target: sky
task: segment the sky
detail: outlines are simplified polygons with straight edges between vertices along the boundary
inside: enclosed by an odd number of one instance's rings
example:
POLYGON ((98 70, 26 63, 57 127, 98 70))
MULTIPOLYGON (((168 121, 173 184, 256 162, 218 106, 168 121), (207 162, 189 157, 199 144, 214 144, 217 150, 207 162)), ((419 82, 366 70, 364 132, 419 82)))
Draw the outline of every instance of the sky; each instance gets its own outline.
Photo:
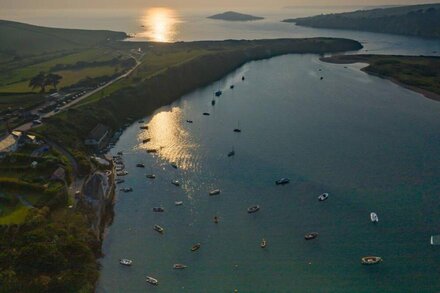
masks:
POLYGON ((237 0, 0 0, 0 9, 21 8, 41 8, 45 9, 50 8, 137 8, 142 7, 165 6, 176 8, 221 8, 228 10, 237 7, 247 7, 251 8, 266 7, 280 8, 285 6, 306 5, 304 6, 323 5, 327 6, 352 5, 360 6, 375 5, 401 5, 431 3, 440 3, 440 0, 345 0, 335 0, 331 1, 325 0, 237 0))

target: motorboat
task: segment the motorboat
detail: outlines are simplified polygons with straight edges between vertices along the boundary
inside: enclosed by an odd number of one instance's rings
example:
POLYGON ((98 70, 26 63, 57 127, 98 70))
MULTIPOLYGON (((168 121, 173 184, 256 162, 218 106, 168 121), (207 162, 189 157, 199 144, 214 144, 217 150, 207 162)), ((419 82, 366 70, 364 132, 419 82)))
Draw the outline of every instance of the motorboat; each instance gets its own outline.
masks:
POLYGON ((205 116, 209 116, 211 114, 207 112, 204 112, 203 115, 205 116))
POLYGON ((328 193, 324 193, 320 195, 319 194, 318 199, 320 201, 324 201, 328 199, 329 195, 328 193))
POLYGON ((178 167, 176 163, 174 162, 173 162, 170 164, 173 168, 177 169, 178 167))
POLYGON ((384 260, 380 257, 376 256, 366 256, 361 258, 361 263, 364 265, 370 265, 377 264, 383 261, 384 260))
POLYGON ((119 156, 122 156, 124 154, 122 153, 124 152, 121 151, 117 152, 118 157, 119 156))
POLYGON ((284 185, 289 183, 290 181, 290 179, 286 178, 282 178, 280 179, 276 181, 275 180, 276 185, 284 185))
POLYGON ((212 106, 214 106, 216 103, 216 101, 214 100, 211 101, 212 106))
POLYGON ((115 180, 115 183, 118 184, 124 183, 126 181, 123 179, 119 179, 119 178, 115 180))
POLYGON ((234 89, 234 87, 236 86, 232 85, 231 84, 230 89, 234 89))
POLYGON ((187 266, 183 264, 174 264, 173 267, 173 269, 183 269, 187 268, 187 266))
POLYGON ((141 163, 139 163, 135 165, 137 166, 135 167, 141 168, 145 168, 145 165, 141 163))
POLYGON ((235 128, 233 131, 237 133, 241 133, 242 132, 240 128, 235 128))
POLYGON ((128 172, 125 170, 121 171, 120 171, 115 174, 118 176, 124 176, 128 175, 128 172))
POLYGON ((180 186, 180 182, 178 180, 174 180, 170 182, 172 183, 172 184, 176 186, 180 186))
POLYGON ((260 244, 261 249, 262 248, 266 248, 267 244, 267 241, 263 238, 260 244))
POLYGON ((213 220, 215 224, 218 224, 219 222, 219 217, 218 216, 214 216, 213 220))
POLYGON ((156 177, 156 175, 152 174, 148 174, 147 173, 146 178, 151 179, 155 179, 156 177))
POLYGON ((242 75, 242 81, 246 80, 245 79, 244 75, 243 77, 242 75))
POLYGON ((162 227, 158 225, 154 225, 153 230, 154 230, 162 234, 164 232, 164 228, 162 228, 162 227))
POLYGON ((220 194, 221 191, 218 189, 216 189, 209 192, 210 197, 211 196, 220 194))
POLYGON ((183 205, 183 201, 175 201, 175 205, 178 206, 179 206, 183 205))
POLYGON ((218 90, 219 91, 215 92, 215 96, 218 97, 222 95, 222 91, 218 90))
POLYGON ((248 213, 255 213, 259 211, 260 210, 260 206, 259 205, 255 205, 255 206, 250 207, 247 209, 248 213))
POLYGON ((156 279, 150 276, 147 276, 146 278, 146 282, 152 285, 157 286, 159 283, 160 282, 156 279))
POLYGON ((228 157, 231 157, 235 155, 235 151, 233 150, 228 153, 228 157))
POLYGON ((134 191, 133 190, 131 187, 128 187, 120 189, 120 191, 121 191, 126 193, 134 191))
POLYGON ((375 223, 379 222, 379 220, 378 216, 375 212, 371 212, 370 215, 371 222, 375 223))
POLYGON ((128 259, 120 259, 119 262, 121 265, 127 266, 131 266, 133 262, 132 260, 128 259))
POLYGON ((313 232, 309 233, 304 236, 305 240, 312 240, 317 238, 319 234, 316 232, 313 232))
POLYGON ((194 122, 191 120, 186 120, 186 122, 192 124, 194 122))
POLYGON ((199 249, 200 249, 201 245, 200 243, 197 243, 192 246, 191 251, 195 251, 199 249))
POLYGON ((166 210, 164 208, 160 207, 153 207, 153 212, 163 212, 166 210))

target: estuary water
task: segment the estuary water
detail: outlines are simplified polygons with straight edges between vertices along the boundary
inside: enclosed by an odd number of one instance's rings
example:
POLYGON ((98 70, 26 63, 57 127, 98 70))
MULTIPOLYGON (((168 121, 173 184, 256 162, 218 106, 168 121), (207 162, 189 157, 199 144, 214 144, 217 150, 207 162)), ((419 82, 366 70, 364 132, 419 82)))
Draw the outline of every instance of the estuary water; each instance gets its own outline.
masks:
POLYGON ((429 235, 440 233, 440 131, 440 104, 385 80, 370 76, 360 71, 361 65, 340 65, 321 63, 316 55, 288 55, 247 64, 217 82, 188 94, 170 106, 161 108, 145 120, 150 130, 140 130, 137 123, 126 130, 111 153, 122 151, 129 174, 121 187, 133 187, 133 193, 118 193, 114 221, 104 242, 104 259, 98 292, 234 292, 307 292, 434 292, 440 290, 439 265, 440 250, 429 245, 429 235), (380 265, 368 267, 360 265, 360 258, 367 255, 379 255, 385 260, 380 265), (155 289, 144 282, 146 274, 157 278, 161 284, 155 289), (305 241, 303 235, 314 230, 320 234, 317 240, 305 241), (121 258, 134 259, 133 267, 122 267, 117 261, 121 258), (275 179, 290 177, 291 183, 285 186, 275 186, 275 179), (257 214, 247 214, 247 208, 257 204, 262 208, 257 214), (369 214, 373 211, 379 215, 380 223, 371 224, 369 214), (317 196, 325 191, 331 195, 327 201, 319 203, 317 196), (186 270, 172 270, 174 262, 189 265, 186 270), (161 235, 151 229, 156 223, 164 227, 165 233, 161 235), (157 206, 165 207, 165 213, 153 213, 151 209, 157 206), (208 192, 216 188, 221 189, 221 195, 209 196, 208 192), (191 253, 190 248, 197 242, 201 242, 201 249, 191 253), (146 148, 159 148, 159 153, 151 155, 146 152, 146 148), (262 237, 269 241, 266 249, 259 248, 262 237), (155 180, 145 179, 148 172, 158 176, 155 180), (222 97, 214 98, 214 91, 223 90, 222 97), (136 163, 145 163, 146 169, 135 168, 136 163), (171 180, 180 180, 180 188, 171 184, 171 180), (219 216, 221 222, 214 224, 213 215, 219 216), (141 144, 144 138, 152 138, 148 144, 141 144), (174 201, 183 201, 183 206, 175 206, 174 201), (234 148, 235 157, 226 156, 234 148), (177 170, 171 166, 172 161, 179 165, 177 170), (237 127, 242 129, 241 133, 232 132, 237 127))

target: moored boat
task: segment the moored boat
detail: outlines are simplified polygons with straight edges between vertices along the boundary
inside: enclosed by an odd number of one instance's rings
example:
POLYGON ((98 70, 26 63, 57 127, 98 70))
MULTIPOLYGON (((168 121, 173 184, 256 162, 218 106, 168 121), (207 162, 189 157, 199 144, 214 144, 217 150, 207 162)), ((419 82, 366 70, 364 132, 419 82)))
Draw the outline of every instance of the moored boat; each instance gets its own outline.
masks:
POLYGON ((180 182, 177 180, 173 180, 171 183, 176 186, 180 186, 180 182))
POLYGON ((235 151, 233 150, 228 153, 228 157, 231 157, 235 155, 235 151))
POLYGON ((153 207, 152 211, 153 209, 153 212, 164 212, 165 211, 164 208, 160 207, 153 207))
POLYGON ((217 101, 213 100, 211 102, 212 106, 214 106, 216 102, 217 101))
POLYGON ((132 260, 128 259, 120 259, 119 262, 121 265, 127 266, 131 266, 133 262, 132 260))
POLYGON ((153 174, 148 174, 145 176, 149 179, 154 179, 157 177, 153 174))
POLYGON ((370 215, 371 222, 375 223, 379 222, 379 220, 378 216, 375 212, 371 212, 370 215))
POLYGON ((207 112, 204 112, 203 115, 205 116, 209 116, 211 114, 207 112))
POLYGON ((305 240, 310 240, 315 239, 317 238, 319 234, 316 232, 312 232, 310 233, 309 233, 304 236, 305 240))
POLYGON ((123 179, 118 179, 120 178, 116 179, 115 178, 115 183, 118 184, 124 183, 126 181, 123 179))
POLYGON ((128 188, 123 188, 119 190, 126 193, 131 192, 134 190, 130 187, 126 187, 128 188))
POLYGON ((218 189, 216 189, 209 192, 210 197, 211 196, 220 194, 221 191, 218 189))
POLYGON ((192 246, 191 251, 195 251, 199 249, 200 249, 201 245, 200 243, 197 243, 192 246))
POLYGON ((146 278, 146 282, 152 285, 157 286, 159 283, 160 282, 156 279, 150 276, 147 276, 146 278))
POLYGON ((183 269, 187 268, 187 266, 183 264, 174 264, 173 267, 173 269, 183 269))
POLYGON ((236 86, 232 85, 231 84, 230 89, 234 89, 234 87, 236 86))
POLYGON ((258 205, 254 205, 256 206, 249 207, 247 210, 248 213, 255 213, 259 211, 260 210, 260 206, 258 205))
POLYGON ((376 256, 366 256, 361 258, 361 263, 364 265, 370 265, 377 264, 383 261, 384 260, 380 257, 376 256))
POLYGON ((141 163, 139 163, 135 165, 137 166, 135 167, 141 168, 145 168, 145 165, 141 163))
POLYGON ((214 216, 213 220, 215 224, 218 224, 219 222, 219 217, 218 216, 214 216))
POLYGON ((156 149, 147 149, 147 153, 157 153, 158 150, 156 149))
POLYGON ((318 199, 320 201, 324 201, 328 199, 329 195, 328 193, 324 193, 320 195, 319 194, 318 199))
POLYGON ((154 225, 153 230, 154 230, 162 234, 164 232, 164 228, 162 228, 162 227, 158 225, 154 225))
POLYGON ((290 179, 286 178, 282 178, 280 179, 275 181, 276 185, 284 185, 289 183, 290 181, 290 179))
POLYGON ((149 142, 152 140, 149 138, 145 139, 142 140, 142 141, 144 144, 149 142))
POLYGON ((261 249, 262 248, 266 248, 267 246, 267 241, 263 238, 260 244, 261 249))
POLYGON ((170 164, 173 168, 177 169, 178 168, 177 163, 173 162, 170 164))
POLYGON ((178 206, 179 206, 183 205, 183 201, 175 201, 175 205, 178 206))
POLYGON ((186 122, 191 124, 192 123, 194 122, 191 120, 186 120, 186 122))
POLYGON ((220 90, 216 92, 215 95, 216 96, 218 97, 222 95, 222 90, 221 92, 220 90))

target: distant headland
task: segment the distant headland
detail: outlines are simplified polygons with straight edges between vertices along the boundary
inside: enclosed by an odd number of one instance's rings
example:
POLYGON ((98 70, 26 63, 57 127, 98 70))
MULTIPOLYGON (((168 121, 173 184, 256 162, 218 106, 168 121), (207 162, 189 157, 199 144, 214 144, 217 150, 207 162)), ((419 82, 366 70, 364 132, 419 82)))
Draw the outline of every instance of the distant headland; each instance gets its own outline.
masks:
POLYGON ((224 13, 213 15, 206 18, 228 21, 252 21, 261 20, 265 18, 246 14, 244 14, 232 11, 224 12, 224 13))

